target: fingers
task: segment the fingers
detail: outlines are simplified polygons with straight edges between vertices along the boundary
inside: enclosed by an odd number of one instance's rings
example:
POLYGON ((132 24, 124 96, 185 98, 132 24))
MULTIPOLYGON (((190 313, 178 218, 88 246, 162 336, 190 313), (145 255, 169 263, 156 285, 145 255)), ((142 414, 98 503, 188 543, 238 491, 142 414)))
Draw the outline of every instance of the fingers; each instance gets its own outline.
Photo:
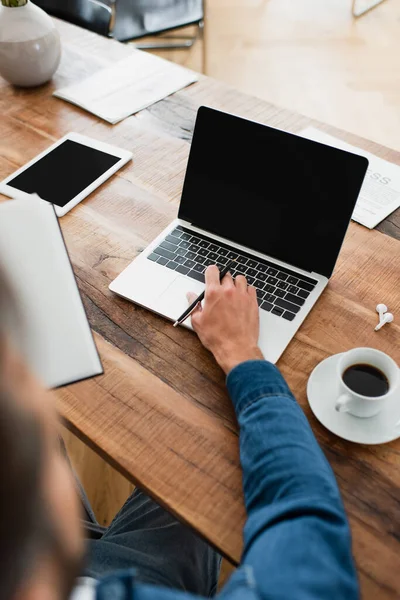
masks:
POLYGON ((256 288, 252 286, 248 286, 248 294, 253 298, 256 303, 257 301, 257 292, 256 288))
POLYGON ((220 275, 218 267, 216 265, 212 265, 208 267, 207 268, 205 272, 205 278, 206 288, 212 286, 218 286, 220 282, 220 275))
POLYGON ((247 285, 248 287, 247 281, 245 276, 241 275, 237 275, 235 279, 235 287, 241 291, 247 292, 247 285))
POLYGON ((234 287, 234 281, 229 271, 224 277, 222 281, 222 287, 225 289, 230 287, 234 287))
POLYGON ((256 290, 257 289, 252 286, 248 285, 246 277, 243 275, 237 275, 235 278, 235 284, 236 288, 240 290, 240 291, 247 292, 252 296, 256 297, 256 290))
POLYGON ((205 282, 206 286, 205 291, 205 299, 208 300, 217 292, 220 287, 220 273, 218 268, 216 265, 212 265, 206 268, 205 275, 205 282))

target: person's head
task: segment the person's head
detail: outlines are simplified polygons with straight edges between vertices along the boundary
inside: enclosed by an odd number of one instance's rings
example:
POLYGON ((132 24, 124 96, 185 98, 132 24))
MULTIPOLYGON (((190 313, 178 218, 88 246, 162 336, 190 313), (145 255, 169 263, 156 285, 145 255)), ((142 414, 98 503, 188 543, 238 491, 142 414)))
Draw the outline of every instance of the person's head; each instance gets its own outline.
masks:
POLYGON ((14 297, 0 268, 0 600, 63 600, 68 597, 82 560, 83 542, 80 524, 80 507, 73 479, 67 462, 61 451, 58 425, 53 396, 44 389, 31 373, 10 342, 10 329, 17 327, 18 299, 14 297))

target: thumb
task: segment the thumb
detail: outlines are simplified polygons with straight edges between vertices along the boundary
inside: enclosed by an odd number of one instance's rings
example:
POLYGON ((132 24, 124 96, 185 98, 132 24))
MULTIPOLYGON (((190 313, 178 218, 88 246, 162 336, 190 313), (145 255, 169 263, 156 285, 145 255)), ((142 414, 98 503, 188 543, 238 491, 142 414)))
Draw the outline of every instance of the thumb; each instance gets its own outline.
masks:
MULTIPOLYGON (((198 294, 196 294, 193 292, 188 292, 186 298, 187 296, 187 298, 189 305, 193 303, 196 299, 198 296, 198 294)), ((193 312, 195 312, 202 309, 201 304, 199 302, 196 308, 193 312)))
MULTIPOLYGON (((196 307, 191 314, 191 321, 192 325, 195 330, 198 322, 197 320, 198 318, 201 313, 202 309, 201 303, 199 302, 196 307)), ((190 306, 195 300, 199 296, 194 293, 190 291, 187 295, 187 299, 190 306)))

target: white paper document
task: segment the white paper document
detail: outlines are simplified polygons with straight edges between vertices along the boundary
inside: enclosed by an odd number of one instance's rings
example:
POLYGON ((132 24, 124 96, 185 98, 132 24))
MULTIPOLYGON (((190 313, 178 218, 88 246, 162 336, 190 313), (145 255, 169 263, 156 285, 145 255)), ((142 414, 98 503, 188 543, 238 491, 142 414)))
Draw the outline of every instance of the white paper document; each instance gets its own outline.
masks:
POLYGON ((369 166, 352 216, 353 220, 371 229, 373 228, 400 206, 400 167, 377 157, 370 153, 312 127, 308 127, 299 133, 303 137, 366 157, 369 161, 369 166))
POLYGON ((197 74, 180 66, 141 51, 133 50, 130 56, 97 72, 83 81, 55 91, 53 95, 75 104, 109 122, 114 124, 164 98, 198 80, 197 74))

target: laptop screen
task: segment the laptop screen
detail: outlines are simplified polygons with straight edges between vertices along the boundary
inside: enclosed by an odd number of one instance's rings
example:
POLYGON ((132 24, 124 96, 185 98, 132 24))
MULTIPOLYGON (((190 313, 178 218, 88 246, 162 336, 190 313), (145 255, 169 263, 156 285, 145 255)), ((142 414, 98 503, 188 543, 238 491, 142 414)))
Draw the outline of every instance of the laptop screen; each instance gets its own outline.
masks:
POLYGON ((209 108, 201 107, 197 117, 179 210, 179 217, 203 229, 303 269, 330 277, 332 272, 369 163, 365 158, 209 108))

